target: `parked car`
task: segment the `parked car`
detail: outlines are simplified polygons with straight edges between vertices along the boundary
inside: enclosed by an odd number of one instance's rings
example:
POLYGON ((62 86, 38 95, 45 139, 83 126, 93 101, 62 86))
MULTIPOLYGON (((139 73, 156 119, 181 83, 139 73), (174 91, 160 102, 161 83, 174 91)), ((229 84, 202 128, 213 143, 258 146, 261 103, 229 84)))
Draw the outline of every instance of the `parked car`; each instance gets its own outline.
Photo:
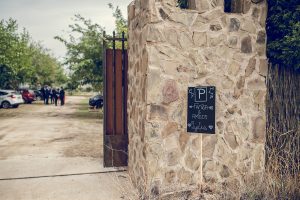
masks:
POLYGON ((102 108, 103 106, 103 96, 99 95, 97 95, 89 99, 89 104, 91 107, 102 108))
POLYGON ((36 99, 37 101, 44 100, 44 98, 41 91, 39 90, 34 90, 34 95, 35 93, 36 99))
POLYGON ((0 106, 5 109, 13 107, 13 108, 17 108, 19 105, 24 103, 24 101, 22 97, 22 95, 15 91, 11 90, 0 90, 0 106))
POLYGON ((34 91, 26 89, 24 89, 21 91, 22 97, 25 103, 29 103, 30 104, 37 99, 36 98, 34 91))

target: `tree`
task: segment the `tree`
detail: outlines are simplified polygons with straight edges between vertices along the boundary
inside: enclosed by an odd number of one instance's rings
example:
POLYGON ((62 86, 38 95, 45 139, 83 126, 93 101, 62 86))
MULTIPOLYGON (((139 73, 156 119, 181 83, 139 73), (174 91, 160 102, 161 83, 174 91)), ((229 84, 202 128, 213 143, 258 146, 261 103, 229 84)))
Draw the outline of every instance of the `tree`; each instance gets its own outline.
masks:
POLYGON ((65 74, 61 64, 52 56, 50 54, 48 50, 44 48, 41 44, 37 43, 32 43, 30 47, 31 52, 32 56, 32 66, 34 70, 33 74, 31 76, 30 83, 35 86, 40 85, 60 85, 64 84, 67 80, 67 78, 65 74))
MULTIPOLYGON (((102 91, 103 87, 103 79, 102 75, 103 69, 102 63, 103 49, 102 50, 103 36, 104 28, 98 24, 77 14, 74 19, 74 24, 69 25, 71 32, 68 37, 68 40, 60 36, 56 36, 55 38, 65 44, 67 51, 64 64, 68 66, 71 73, 67 84, 72 91, 76 87, 80 85, 91 84, 95 91, 102 91)), ((121 37, 123 31, 126 35, 128 31, 127 22, 118 6, 115 8, 112 4, 108 4, 109 8, 113 9, 113 17, 115 18, 116 36, 121 37)), ((120 42, 116 44, 117 49, 121 47, 120 42)), ((112 46, 110 42, 108 45, 112 46)))
POLYGON ((118 6, 115 8, 112 3, 109 3, 108 5, 111 10, 112 8, 113 14, 114 19, 115 17, 115 29, 117 37, 122 37, 122 33, 124 32, 126 36, 128 33, 128 22, 124 17, 119 7, 118 6))
POLYGON ((57 81, 61 84, 66 78, 62 67, 52 55, 40 44, 31 41, 29 33, 24 29, 20 34, 16 20, 10 19, 6 21, 2 20, 0 22, 0 68, 1 76, 0 87, 10 89, 17 89, 21 83, 27 83, 34 86, 38 86, 38 83, 42 84, 48 84, 48 85, 56 83, 57 81))
MULTIPOLYGON (((104 29, 100 25, 93 23, 89 20, 79 15, 75 15, 75 23, 68 26, 71 30, 71 34, 69 35, 69 39, 65 39, 59 36, 57 36, 54 38, 64 43, 67 48, 67 54, 65 59, 65 63, 69 68, 72 74, 72 79, 81 85, 90 84, 97 90, 101 90, 102 86, 102 49, 103 33, 104 29), (78 39, 73 35, 79 35, 78 39)), ((77 85, 73 83, 72 85, 77 85)))
POLYGON ((299 0, 289 1, 291 0, 268 0, 268 7, 267 30, 268 41, 267 46, 267 51, 268 57, 271 63, 281 65, 279 66, 291 67, 297 70, 300 70, 300 18, 300 4, 299 0))
POLYGON ((18 33, 18 26, 16 20, 10 19, 7 21, 1 20, 0 23, 0 64, 6 68, 5 73, 9 72, 10 79, 9 84, 5 82, 5 87, 12 88, 17 88, 18 84, 24 82, 29 78, 31 69, 31 64, 30 66, 31 58, 28 49, 29 35, 24 29, 22 33, 18 33))

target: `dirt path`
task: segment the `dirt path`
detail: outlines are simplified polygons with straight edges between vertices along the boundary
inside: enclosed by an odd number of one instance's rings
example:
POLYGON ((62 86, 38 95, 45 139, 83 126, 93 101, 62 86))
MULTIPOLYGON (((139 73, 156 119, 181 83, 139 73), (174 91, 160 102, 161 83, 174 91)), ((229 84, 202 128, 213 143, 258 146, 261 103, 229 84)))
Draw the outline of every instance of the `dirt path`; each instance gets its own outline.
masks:
POLYGON ((0 199, 54 199, 58 200, 63 199, 83 199, 83 200, 94 199, 109 200, 118 199, 122 196, 118 191, 113 189, 118 183, 111 180, 117 178, 118 181, 127 181, 126 174, 118 173, 100 173, 108 170, 102 167, 102 127, 101 112, 93 111, 88 111, 87 98, 83 97, 68 97, 66 105, 62 107, 37 103, 30 105, 22 105, 18 109, 0 110, 0 199), (124 178, 118 179, 119 176, 124 178))

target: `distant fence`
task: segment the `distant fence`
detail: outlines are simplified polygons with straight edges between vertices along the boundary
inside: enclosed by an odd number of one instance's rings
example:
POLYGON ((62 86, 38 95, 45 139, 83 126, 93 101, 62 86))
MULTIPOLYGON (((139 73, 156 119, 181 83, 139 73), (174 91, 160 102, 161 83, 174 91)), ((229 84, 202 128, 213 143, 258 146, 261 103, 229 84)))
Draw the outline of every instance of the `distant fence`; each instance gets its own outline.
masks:
POLYGON ((267 87, 268 87, 266 107, 267 117, 267 126, 266 149, 266 163, 273 165, 275 161, 280 164, 278 170, 283 172, 287 170, 294 174, 298 174, 300 171, 300 121, 300 107, 300 72, 290 68, 275 66, 270 65, 267 80, 267 87))

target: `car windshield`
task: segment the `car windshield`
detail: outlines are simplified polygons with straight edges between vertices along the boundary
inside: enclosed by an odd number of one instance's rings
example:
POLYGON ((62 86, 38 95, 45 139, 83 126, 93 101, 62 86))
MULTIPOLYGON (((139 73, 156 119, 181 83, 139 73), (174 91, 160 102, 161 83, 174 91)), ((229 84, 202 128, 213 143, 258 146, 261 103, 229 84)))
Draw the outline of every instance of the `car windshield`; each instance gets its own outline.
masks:
POLYGON ((20 93, 16 91, 17 92, 12 92, 9 94, 20 95, 20 93))

